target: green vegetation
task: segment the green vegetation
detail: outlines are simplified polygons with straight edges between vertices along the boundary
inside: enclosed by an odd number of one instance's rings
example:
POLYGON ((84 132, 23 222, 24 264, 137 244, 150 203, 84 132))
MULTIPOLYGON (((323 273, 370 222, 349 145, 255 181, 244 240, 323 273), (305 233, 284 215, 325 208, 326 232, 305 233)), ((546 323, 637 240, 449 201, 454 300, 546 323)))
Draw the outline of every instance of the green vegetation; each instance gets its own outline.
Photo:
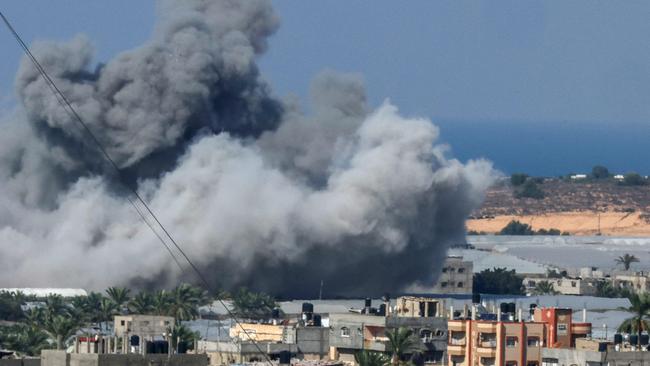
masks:
POLYGON ((355 353, 355 359, 356 363, 360 366, 388 366, 391 362, 389 358, 384 354, 379 352, 364 350, 355 353))
POLYGON ((515 270, 508 270, 504 268, 485 269, 479 273, 474 275, 474 292, 490 294, 524 295, 524 290, 522 284, 522 278, 516 274, 515 270))
POLYGON ((597 283, 597 288, 596 295, 597 297, 616 298, 622 298, 629 297, 633 294, 629 290, 625 288, 621 288, 612 286, 611 282, 603 280, 597 283))
POLYGON ((639 186, 644 185, 647 183, 645 179, 640 175, 636 173, 632 172, 624 175, 624 178, 622 182, 620 182, 621 185, 630 186, 639 186))
POLYGON ((546 229, 542 228, 536 231, 532 229, 530 225, 523 223, 517 220, 512 220, 504 227, 500 231, 497 235, 570 235, 567 233, 554 228, 546 229))
POLYGON ((523 198, 544 199, 544 193, 534 181, 529 179, 515 191, 515 198, 523 198))
POLYGON ((530 225, 521 222, 517 220, 511 220, 499 233, 499 235, 534 235, 535 232, 530 225))
POLYGON ((544 280, 545 281, 540 281, 536 283, 533 293, 536 295, 555 295, 558 293, 554 288, 553 284, 551 282, 544 280))
POLYGON ((527 180, 528 176, 527 174, 521 173, 513 173, 510 180, 512 185, 516 187, 522 185, 527 180))
POLYGON ((610 177, 610 175, 609 170, 605 167, 601 165, 597 165, 592 168, 592 171, 591 176, 595 179, 605 179, 610 177))
POLYGON ((619 326, 618 331, 631 334, 636 333, 639 335, 638 340, 638 346, 641 347, 641 332, 650 330, 648 319, 650 315, 650 294, 642 293, 644 294, 635 294, 630 296, 629 298, 631 306, 625 310, 634 314, 632 317, 627 319, 619 326))
POLYGON ((267 295, 259 293, 254 293, 249 291, 245 288, 242 288, 232 296, 233 306, 233 312, 237 317, 249 319, 261 319, 270 317, 274 308, 278 307, 276 301, 271 297, 267 295))
POLYGON ((631 264, 639 262, 639 259, 633 255, 627 253, 615 259, 615 262, 622 265, 626 271, 630 269, 631 264))
POLYGON ((406 354, 419 351, 419 342, 413 334, 412 330, 407 328, 398 328, 391 331, 386 331, 386 335, 388 339, 388 350, 391 354, 391 364, 397 366, 406 354))
MULTIPOLYGON (((91 292, 86 296, 81 296, 65 299, 60 296, 54 295, 39 299, 33 296, 29 297, 21 293, 0 292, 0 320, 16 322, 8 326, 0 326, 0 347, 16 351, 21 355, 38 355, 41 349, 48 348, 64 349, 68 346, 71 338, 82 328, 92 327, 106 330, 109 322, 118 314, 140 314, 173 316, 176 322, 172 332, 173 341, 172 346, 176 349, 183 351, 191 348, 198 336, 180 322, 199 318, 199 307, 209 304, 213 299, 202 289, 186 284, 182 284, 171 290, 143 291, 132 294, 129 289, 116 287, 107 288, 106 293, 91 292), (29 303, 30 309, 23 311, 21 307, 29 303)), ((276 305, 275 301, 267 295, 241 290, 234 300, 237 306, 236 311, 243 315, 253 315, 257 317, 267 316, 276 305)))

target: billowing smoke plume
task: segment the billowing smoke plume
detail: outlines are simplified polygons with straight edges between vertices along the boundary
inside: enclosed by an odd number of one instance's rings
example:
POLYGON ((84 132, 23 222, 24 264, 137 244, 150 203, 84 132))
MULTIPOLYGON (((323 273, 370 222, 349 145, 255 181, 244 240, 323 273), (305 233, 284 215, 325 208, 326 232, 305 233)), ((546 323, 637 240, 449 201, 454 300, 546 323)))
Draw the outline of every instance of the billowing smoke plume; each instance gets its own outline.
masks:
MULTIPOLYGON (((279 23, 268 1, 182 1, 162 3, 161 18, 151 41, 95 68, 91 68, 92 50, 88 40, 80 36, 65 44, 41 43, 34 45, 33 51, 125 173, 129 184, 138 189, 179 243, 213 283, 228 288, 243 285, 284 295, 315 296, 321 279, 328 294, 372 294, 399 290, 414 283, 431 283, 450 243, 464 241, 464 219, 479 202, 494 173, 489 162, 477 161, 464 164, 444 156, 444 146, 437 145, 438 129, 428 120, 402 117, 389 101, 373 110, 367 106, 364 85, 359 75, 323 71, 312 82, 309 116, 293 103, 279 101, 261 79, 255 61, 279 23)), ((53 96, 33 66, 24 59, 15 82, 22 107, 1 122, 4 132, 0 136, 0 270, 3 286, 78 286, 95 289, 110 285, 169 286, 192 275, 180 271, 152 233, 140 220, 95 147, 53 96)))

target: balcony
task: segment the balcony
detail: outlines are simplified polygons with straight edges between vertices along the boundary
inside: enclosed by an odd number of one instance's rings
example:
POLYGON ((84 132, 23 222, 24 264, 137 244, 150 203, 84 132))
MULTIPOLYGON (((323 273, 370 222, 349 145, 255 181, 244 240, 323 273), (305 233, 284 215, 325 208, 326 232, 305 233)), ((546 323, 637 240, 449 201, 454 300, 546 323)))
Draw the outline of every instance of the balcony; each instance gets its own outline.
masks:
POLYGON ((480 347, 487 348, 496 348, 497 344, 496 340, 482 340, 480 343, 480 347))
POLYGON ((451 320, 449 321, 448 322, 448 330, 451 331, 465 331, 466 327, 465 325, 465 321, 459 320, 451 320))
POLYGON ((454 345, 465 346, 466 344, 466 338, 462 337, 464 338, 452 338, 450 339, 448 344, 450 345, 454 345))
POLYGON ((481 357, 487 357, 489 358, 496 357, 496 348, 477 347, 477 354, 481 357))
POLYGON ((466 351, 464 346, 458 345, 449 345, 448 344, 447 349, 448 354, 454 356, 454 355, 458 356, 465 355, 465 353, 466 351))
POLYGON ((498 326, 496 322, 492 322, 484 323, 478 322, 477 324, 477 328, 479 332, 492 333, 496 333, 497 331, 498 326))

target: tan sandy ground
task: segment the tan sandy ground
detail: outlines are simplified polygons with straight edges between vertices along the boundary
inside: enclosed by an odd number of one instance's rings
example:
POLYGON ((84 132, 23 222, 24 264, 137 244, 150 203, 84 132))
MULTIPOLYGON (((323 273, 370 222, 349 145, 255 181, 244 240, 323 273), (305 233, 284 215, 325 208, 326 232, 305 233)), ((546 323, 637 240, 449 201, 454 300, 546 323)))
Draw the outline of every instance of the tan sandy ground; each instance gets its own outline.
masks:
MULTIPOLYGON (((490 233, 497 233, 513 219, 531 225, 533 229, 537 230, 542 228, 547 229, 555 228, 573 235, 594 235, 598 233, 598 214, 594 212, 562 212, 531 216, 529 215, 517 216, 510 215, 498 216, 492 219, 474 219, 466 221, 467 230, 490 233)), ((602 235, 619 236, 650 236, 650 223, 639 217, 639 213, 605 212, 600 214, 600 230, 602 235)))

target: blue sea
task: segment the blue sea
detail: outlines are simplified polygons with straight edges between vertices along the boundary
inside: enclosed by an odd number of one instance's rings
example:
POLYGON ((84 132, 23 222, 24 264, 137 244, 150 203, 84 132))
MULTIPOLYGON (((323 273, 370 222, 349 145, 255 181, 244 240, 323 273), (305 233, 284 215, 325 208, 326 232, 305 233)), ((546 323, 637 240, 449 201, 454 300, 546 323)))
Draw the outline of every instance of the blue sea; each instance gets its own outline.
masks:
POLYGON ((496 168, 507 174, 522 172, 537 176, 557 176, 572 173, 589 173, 594 165, 604 165, 613 173, 636 172, 643 175, 650 175, 650 161, 648 157, 650 150, 650 123, 643 123, 619 125, 608 123, 588 123, 564 122, 540 123, 494 122, 438 121, 434 123, 440 128, 441 140, 451 146, 450 155, 463 161, 476 158, 485 158, 492 161, 496 168))

